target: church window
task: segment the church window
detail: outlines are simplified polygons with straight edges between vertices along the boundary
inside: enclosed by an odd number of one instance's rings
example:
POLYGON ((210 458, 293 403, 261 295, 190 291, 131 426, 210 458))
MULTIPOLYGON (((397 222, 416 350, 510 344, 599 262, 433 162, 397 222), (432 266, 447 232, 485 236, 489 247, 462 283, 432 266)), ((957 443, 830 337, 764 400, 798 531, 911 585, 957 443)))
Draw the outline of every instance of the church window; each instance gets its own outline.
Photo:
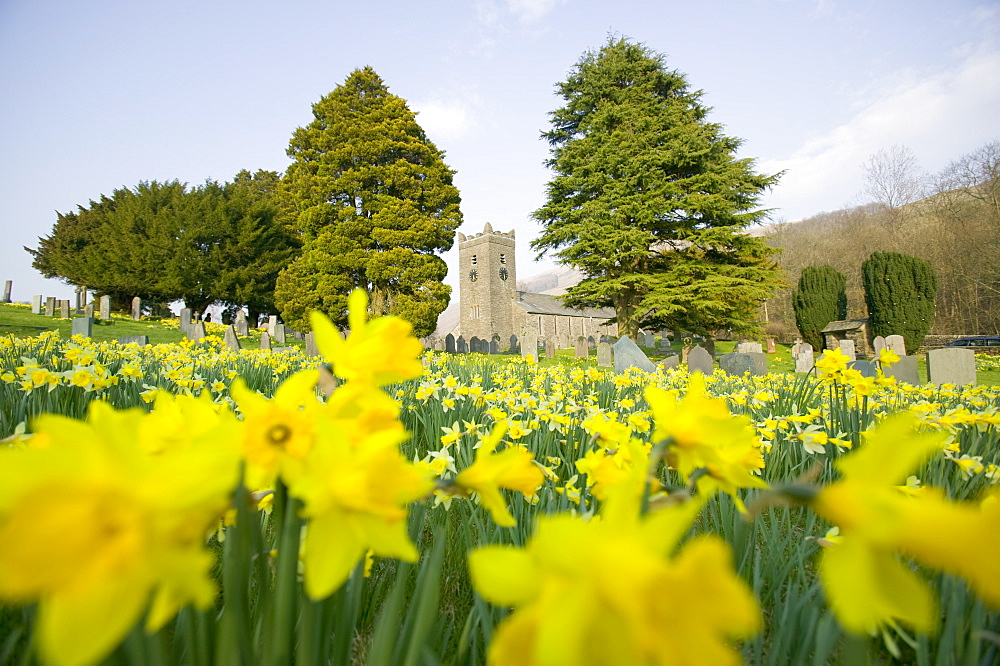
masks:
POLYGON ((506 262, 504 253, 501 253, 499 256, 499 260, 501 264, 505 264, 506 262))
POLYGON ((474 319, 479 319, 480 317, 480 308, 478 305, 474 305, 471 309, 471 318, 474 319))

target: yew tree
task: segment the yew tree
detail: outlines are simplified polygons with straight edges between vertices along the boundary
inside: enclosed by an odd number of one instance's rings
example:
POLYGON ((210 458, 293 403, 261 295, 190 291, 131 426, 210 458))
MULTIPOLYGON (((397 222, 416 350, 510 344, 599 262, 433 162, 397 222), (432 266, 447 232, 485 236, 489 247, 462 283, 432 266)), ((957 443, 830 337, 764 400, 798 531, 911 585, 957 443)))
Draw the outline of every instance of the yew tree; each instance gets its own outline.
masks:
POLYGON ((318 308, 343 326, 346 322, 346 296, 358 286, 369 292, 372 315, 396 314, 412 322, 419 336, 433 332, 438 316, 449 303, 450 288, 442 283, 448 268, 438 254, 452 247, 456 227, 462 222, 459 193, 452 183, 453 172, 445 165, 443 153, 425 135, 405 101, 391 92, 372 67, 355 70, 344 83, 313 105, 314 121, 293 133, 287 153, 292 159, 281 186, 284 208, 303 243, 303 254, 283 271, 278 280, 275 298, 284 320, 295 328, 308 329, 308 311, 318 308))
POLYGON ((564 301, 571 306, 614 306, 619 331, 634 337, 640 326, 665 326, 707 335, 722 328, 749 335, 759 330, 759 306, 782 282, 773 258, 774 250, 745 231, 768 214, 758 206, 761 195, 777 182, 778 175, 757 174, 753 160, 736 156, 741 140, 724 135, 721 125, 707 120, 710 109, 701 103, 703 92, 691 89, 684 75, 666 67, 664 55, 626 39, 610 39, 600 50, 585 53, 557 89, 565 104, 551 113, 551 128, 542 135, 551 144, 548 165, 555 174, 547 186, 547 202, 532 215, 542 226, 542 233, 531 245, 543 255, 551 251, 558 261, 580 270, 586 279, 568 291, 564 301))

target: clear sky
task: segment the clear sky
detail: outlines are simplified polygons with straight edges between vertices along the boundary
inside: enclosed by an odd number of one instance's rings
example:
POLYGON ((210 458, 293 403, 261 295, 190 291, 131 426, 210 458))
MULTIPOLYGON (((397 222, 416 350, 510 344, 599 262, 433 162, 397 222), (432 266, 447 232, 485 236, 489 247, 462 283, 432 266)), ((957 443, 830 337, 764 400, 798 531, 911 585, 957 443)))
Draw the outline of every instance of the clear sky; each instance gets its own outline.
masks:
MULTIPOLYGON (((549 150, 539 135, 560 103, 553 90, 586 50, 599 48, 611 34, 628 37, 666 55, 668 66, 683 72, 713 110, 709 118, 744 140, 741 156, 756 158, 761 172, 788 171, 765 202, 775 220, 791 221, 861 202, 862 164, 874 152, 897 144, 909 147, 927 171, 938 172, 954 159, 1000 137, 1000 5, 990 0, 814 0, 686 1, 662 0, 447 0, 346 2, 337 0, 0 0, 0 281, 14 279, 14 300, 28 301, 35 293, 71 298, 71 287, 38 276, 23 248, 50 232, 58 211, 65 212, 120 187, 146 180, 230 180, 240 169, 284 170, 289 161, 284 153, 293 130, 312 121, 311 105, 362 66, 372 65, 393 92, 407 100, 430 138, 444 151, 462 196, 465 233, 477 233, 488 220, 499 230, 517 229, 519 276, 527 277, 553 264, 533 265, 528 243, 539 231, 528 215, 541 205, 549 174, 543 164, 549 150)), ((454 266, 457 249, 444 257, 454 266)))

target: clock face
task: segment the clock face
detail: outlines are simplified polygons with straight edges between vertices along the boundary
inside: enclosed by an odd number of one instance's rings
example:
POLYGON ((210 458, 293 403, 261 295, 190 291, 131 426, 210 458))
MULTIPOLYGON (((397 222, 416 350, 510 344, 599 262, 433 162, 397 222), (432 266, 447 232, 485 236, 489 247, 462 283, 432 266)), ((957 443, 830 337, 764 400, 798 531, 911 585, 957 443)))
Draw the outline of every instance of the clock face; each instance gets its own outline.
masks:
POLYGON ((499 275, 500 279, 506 281, 508 278, 508 272, 506 268, 502 267, 499 270, 499 275))
POLYGON ((470 271, 469 277, 470 281, 476 281, 478 278, 478 271, 474 269, 470 271))

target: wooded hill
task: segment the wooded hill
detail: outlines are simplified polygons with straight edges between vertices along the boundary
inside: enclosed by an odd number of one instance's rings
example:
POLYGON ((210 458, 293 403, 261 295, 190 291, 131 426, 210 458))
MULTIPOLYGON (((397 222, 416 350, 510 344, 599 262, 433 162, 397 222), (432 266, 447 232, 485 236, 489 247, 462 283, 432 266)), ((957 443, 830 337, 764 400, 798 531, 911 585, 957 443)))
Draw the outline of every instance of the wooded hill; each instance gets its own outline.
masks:
POLYGON ((786 273, 786 285, 764 306, 768 333, 784 339, 797 335, 791 296, 803 267, 829 264, 846 276, 849 318, 868 317, 861 280, 861 264, 875 251, 891 251, 916 256, 933 264, 939 285, 931 334, 986 335, 1000 333, 1000 142, 993 142, 951 164, 941 175, 918 184, 895 175, 895 188, 890 177, 873 183, 871 165, 865 174, 870 180, 865 191, 878 200, 874 203, 814 216, 803 221, 773 225, 764 231, 771 246, 782 249, 777 259, 786 273), (924 198, 900 196, 904 184, 911 187, 910 193, 930 194, 924 198))

